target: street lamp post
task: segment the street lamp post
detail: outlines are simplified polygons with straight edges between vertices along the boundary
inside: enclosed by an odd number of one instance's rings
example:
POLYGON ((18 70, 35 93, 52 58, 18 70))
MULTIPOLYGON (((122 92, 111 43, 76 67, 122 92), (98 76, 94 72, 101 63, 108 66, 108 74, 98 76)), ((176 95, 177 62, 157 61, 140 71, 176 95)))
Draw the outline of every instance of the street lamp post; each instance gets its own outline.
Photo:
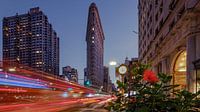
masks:
POLYGON ((122 83, 124 83, 124 79, 125 75, 128 71, 128 67, 124 64, 122 64, 117 68, 117 72, 121 75, 122 79, 122 83))
MULTIPOLYGON (((115 61, 110 61, 109 64, 111 66, 117 66, 116 69, 116 73, 119 74, 120 77, 118 78, 121 79, 122 84, 126 83, 125 82, 124 78, 125 80, 125 76, 129 71, 129 70, 128 66, 124 64, 120 64, 120 65, 115 61)), ((122 93, 124 93, 124 90, 122 90, 122 93)))
POLYGON ((124 78, 126 73, 127 74, 128 73, 128 69, 127 65, 123 64, 119 65, 116 61, 110 61, 109 64, 111 66, 118 66, 116 67, 116 71, 119 75, 120 73, 120 75, 122 79, 121 81, 124 83, 124 78))
MULTIPOLYGON (((124 86, 124 79, 125 75, 128 71, 128 68, 125 64, 121 64, 121 65, 117 67, 117 71, 120 75, 122 79, 122 83, 124 86)), ((122 90, 122 94, 124 94, 124 87, 122 90)))
MULTIPOLYGON (((109 64, 109 66, 111 66, 115 67, 119 64, 115 61, 110 61, 109 64)), ((116 73, 114 76, 114 80, 116 80, 116 73)))

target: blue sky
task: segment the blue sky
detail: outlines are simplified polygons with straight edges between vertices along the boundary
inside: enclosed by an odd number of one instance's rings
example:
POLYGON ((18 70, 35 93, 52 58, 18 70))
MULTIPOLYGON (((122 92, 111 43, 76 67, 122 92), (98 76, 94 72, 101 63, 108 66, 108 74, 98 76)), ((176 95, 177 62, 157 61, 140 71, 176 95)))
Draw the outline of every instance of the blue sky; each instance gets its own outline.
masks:
MULTIPOLYGON (((89 5, 93 2, 95 2, 98 8, 105 37, 104 46, 104 65, 108 66, 109 61, 114 60, 119 63, 123 63, 126 57, 132 58, 138 56, 138 36, 132 31, 138 31, 137 0, 0 0, 0 17, 1 21, 4 17, 15 15, 17 13, 22 14, 28 12, 30 8, 36 7, 40 7, 41 10, 47 15, 50 22, 60 38, 60 68, 67 65, 71 66, 78 69, 79 77, 81 79, 83 79, 83 70, 86 66, 86 41, 85 41, 87 22, 88 11, 89 5)), ((0 30, 0 59, 2 56, 2 30, 0 30)), ((114 67, 110 67, 110 74, 113 80, 114 72, 114 67)), ((2 29, 2 22, 0 25, 0 29, 2 29)), ((59 73, 62 73, 61 68, 59 73)))

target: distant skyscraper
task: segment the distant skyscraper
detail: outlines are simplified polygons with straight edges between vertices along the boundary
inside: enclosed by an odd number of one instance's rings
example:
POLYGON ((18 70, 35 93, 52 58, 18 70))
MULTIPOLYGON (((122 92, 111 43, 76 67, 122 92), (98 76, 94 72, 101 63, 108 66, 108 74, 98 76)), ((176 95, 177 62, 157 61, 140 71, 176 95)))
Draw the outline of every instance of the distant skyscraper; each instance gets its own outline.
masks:
POLYGON ((110 79, 109 72, 109 68, 105 66, 104 67, 104 78, 103 87, 103 91, 108 92, 112 91, 111 90, 111 85, 112 87, 111 83, 112 84, 110 79))
POLYGON ((46 72, 57 75, 59 74, 59 39, 56 33, 53 29, 51 24, 48 21, 48 19, 46 15, 41 11, 40 11, 39 7, 35 7, 37 8, 31 8, 29 12, 27 14, 23 14, 19 15, 17 14, 14 16, 8 17, 4 17, 3 20, 3 60, 7 63, 3 65, 6 65, 10 67, 15 67, 16 63, 21 65, 19 66, 26 66, 34 68, 38 70, 46 72))
POLYGON ((87 45, 87 70, 85 70, 87 74, 86 73, 87 80, 91 81, 91 86, 95 88, 101 88, 99 87, 103 86, 104 72, 103 60, 104 48, 104 35, 101 23, 100 18, 98 11, 98 10, 95 3, 92 3, 89 8, 88 20, 87 27, 86 39, 87 45))
POLYGON ((78 74, 77 69, 73 68, 69 67, 71 66, 65 66, 67 67, 63 67, 63 76, 67 77, 68 80, 74 82, 78 83, 78 74))

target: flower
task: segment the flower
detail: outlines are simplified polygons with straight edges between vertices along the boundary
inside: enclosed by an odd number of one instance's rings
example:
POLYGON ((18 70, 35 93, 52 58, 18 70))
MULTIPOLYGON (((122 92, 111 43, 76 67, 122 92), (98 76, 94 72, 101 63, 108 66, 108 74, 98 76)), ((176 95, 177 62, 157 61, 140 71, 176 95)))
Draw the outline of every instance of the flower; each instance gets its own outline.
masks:
POLYGON ((150 70, 145 70, 143 74, 143 80, 148 81, 146 82, 154 83, 158 82, 158 79, 154 72, 150 70))

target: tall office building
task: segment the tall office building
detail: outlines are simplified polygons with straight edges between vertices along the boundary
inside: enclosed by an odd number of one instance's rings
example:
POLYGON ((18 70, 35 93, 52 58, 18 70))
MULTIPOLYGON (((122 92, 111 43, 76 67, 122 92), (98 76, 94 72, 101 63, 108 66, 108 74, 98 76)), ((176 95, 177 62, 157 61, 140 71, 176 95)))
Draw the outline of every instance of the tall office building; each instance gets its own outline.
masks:
POLYGON ((200 59, 200 27, 200 0, 139 0, 139 6, 138 4, 139 12, 139 61, 146 63, 151 63, 155 72, 163 72, 169 74, 173 76, 172 84, 178 84, 180 85, 179 89, 187 89, 191 91, 191 92, 195 92, 200 89, 200 67, 196 66, 200 59))
POLYGON ((100 18, 97 7, 95 3, 92 3, 89 8, 88 20, 87 27, 86 39, 87 45, 87 70, 85 70, 87 74, 86 73, 87 81, 88 79, 91 83, 91 86, 95 88, 101 88, 99 87, 103 86, 104 70, 103 62, 104 52, 104 35, 101 23, 100 18))
POLYGON ((34 68, 34 69, 57 75, 59 74, 59 39, 56 33, 53 29, 51 24, 48 22, 48 18, 47 17, 38 7, 34 8, 31 8, 29 12, 28 13, 19 15, 17 14, 14 16, 8 17, 4 17, 3 20, 3 57, 4 65, 10 67, 22 66, 26 66, 34 68))

